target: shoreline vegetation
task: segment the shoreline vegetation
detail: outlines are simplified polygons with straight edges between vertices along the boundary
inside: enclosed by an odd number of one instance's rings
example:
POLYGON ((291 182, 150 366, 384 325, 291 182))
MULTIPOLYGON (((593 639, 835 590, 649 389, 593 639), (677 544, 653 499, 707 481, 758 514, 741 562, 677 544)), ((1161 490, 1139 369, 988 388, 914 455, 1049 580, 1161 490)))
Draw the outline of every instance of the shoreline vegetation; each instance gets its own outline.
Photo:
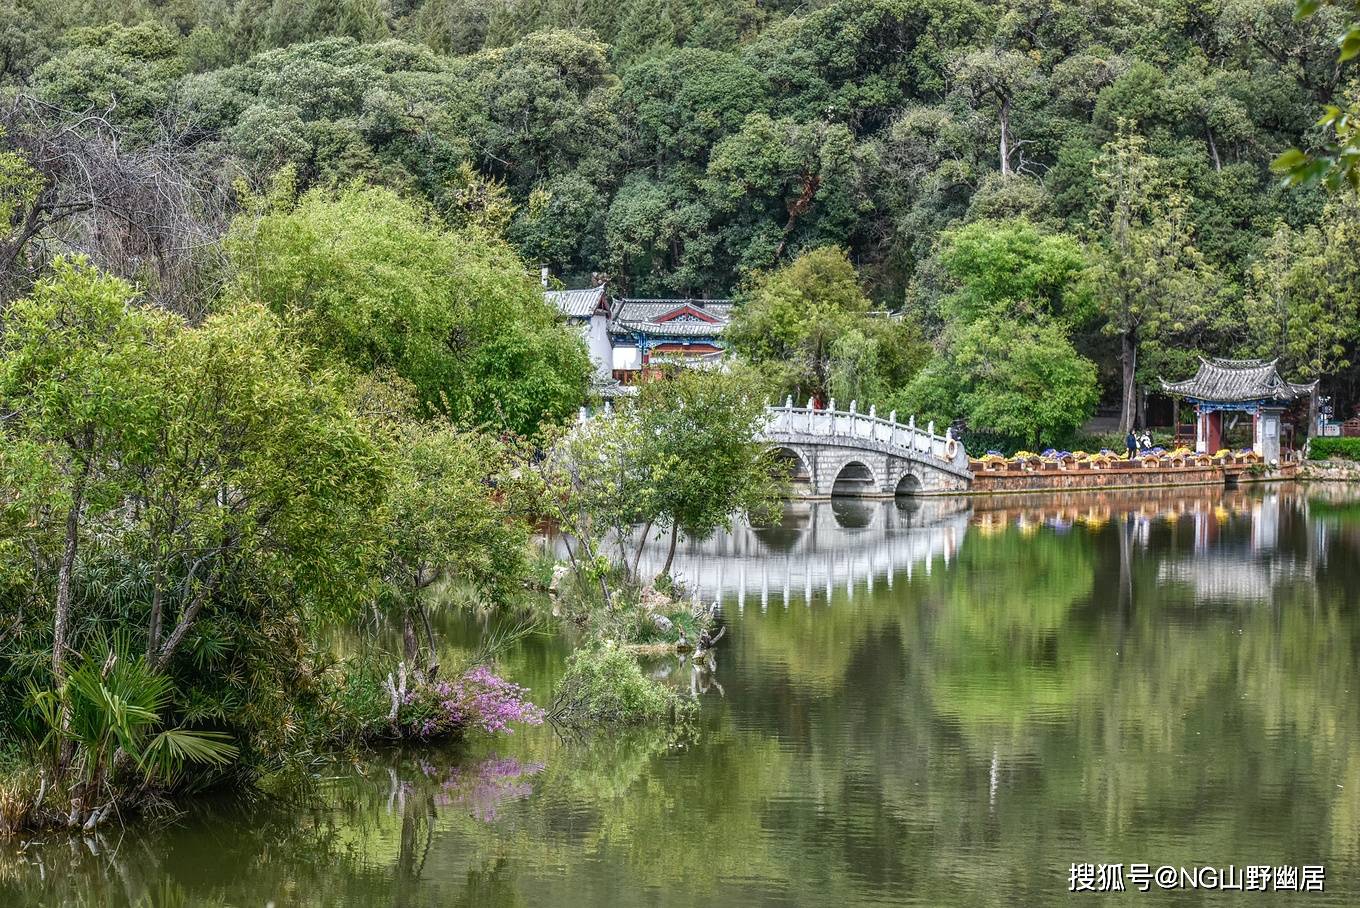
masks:
MULTIPOLYGON (((396 311, 383 309, 394 286, 414 294, 445 262, 402 254, 391 265, 411 272, 366 294, 353 283, 337 298, 319 280, 301 291, 260 280, 253 263, 276 265, 284 243, 302 272, 335 248, 292 250, 300 223, 276 235, 252 225, 252 242, 236 247, 238 278, 220 310, 197 324, 145 303, 130 285, 78 258, 53 260, 50 273, 0 314, 1 475, 0 595, 5 597, 0 703, 10 729, 0 753, 0 833, 50 828, 87 832, 216 785, 248 785, 326 753, 399 742, 428 742, 552 721, 580 727, 677 719, 689 706, 638 667, 639 645, 706 645, 712 614, 682 601, 665 568, 644 582, 638 575, 640 546, 650 532, 668 534, 670 554, 681 536, 702 535, 754 510, 776 510, 781 487, 755 434, 763 411, 744 372, 679 372, 603 417, 568 425, 586 381, 585 352, 497 240, 480 234, 438 235, 412 212, 377 228, 387 243, 457 242, 451 252, 483 287, 476 306, 430 316, 429 332, 463 331, 465 348, 455 353, 410 337, 380 357, 352 349, 342 327, 351 319, 399 319, 385 331, 411 333, 412 298, 396 311), (429 609, 449 606, 430 593, 440 583, 456 585, 462 600, 574 626, 581 646, 545 707, 495 672, 497 654, 516 639, 514 631, 451 658, 435 633, 429 609), (561 347, 549 374, 516 367, 522 350, 500 351, 504 329, 478 334, 496 304, 535 343, 561 347), (555 522, 567 552, 553 599, 533 593, 532 526, 555 522), (468 357, 510 357, 481 390, 464 383, 461 398, 421 391, 426 376, 465 368, 468 357), (327 633, 367 634, 386 621, 399 628, 399 644, 338 660, 325 645, 327 633), (499 423, 475 422, 484 407, 518 394, 534 395, 540 418, 523 435, 518 417, 497 408, 499 423), (636 550, 623 547, 634 525, 646 525, 636 550)), ((293 208, 290 216, 327 223, 326 235, 374 231, 373 220, 334 225, 375 198, 367 189, 293 208)))

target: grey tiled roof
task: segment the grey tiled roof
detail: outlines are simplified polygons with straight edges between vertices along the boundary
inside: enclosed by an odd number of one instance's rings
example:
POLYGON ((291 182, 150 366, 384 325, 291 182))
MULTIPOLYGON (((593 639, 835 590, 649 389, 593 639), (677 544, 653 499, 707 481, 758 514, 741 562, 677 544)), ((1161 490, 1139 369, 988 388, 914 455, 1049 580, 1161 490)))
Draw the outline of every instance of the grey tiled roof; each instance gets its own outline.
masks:
POLYGON ((605 287, 602 285, 594 288, 577 290, 545 291, 544 296, 546 301, 557 308, 568 318, 589 318, 597 308, 605 304, 605 287))
POLYGON ((1204 401, 1232 403, 1260 400, 1289 401, 1312 392, 1317 382, 1302 384, 1288 382, 1279 375, 1276 360, 1236 360, 1212 358, 1202 358, 1196 377, 1175 383, 1161 380, 1162 389, 1167 393, 1204 401))
POLYGON ((612 334, 641 334, 653 337, 698 338, 717 338, 728 324, 733 306, 730 300, 658 299, 640 299, 620 298, 615 301, 609 327, 612 334), (710 322, 693 315, 682 315, 668 321, 657 321, 670 313, 687 306, 713 317, 715 321, 710 322))
POLYGON ((609 328, 612 333, 640 333, 653 336, 704 338, 718 337, 726 326, 726 322, 711 323, 698 320, 678 320, 666 322, 642 321, 617 319, 610 322, 609 328))
POLYGON ((733 305, 730 300, 666 299, 648 299, 620 298, 615 301, 613 312, 613 318, 631 321, 652 321, 670 312, 687 305, 705 312, 724 320, 730 318, 733 305))

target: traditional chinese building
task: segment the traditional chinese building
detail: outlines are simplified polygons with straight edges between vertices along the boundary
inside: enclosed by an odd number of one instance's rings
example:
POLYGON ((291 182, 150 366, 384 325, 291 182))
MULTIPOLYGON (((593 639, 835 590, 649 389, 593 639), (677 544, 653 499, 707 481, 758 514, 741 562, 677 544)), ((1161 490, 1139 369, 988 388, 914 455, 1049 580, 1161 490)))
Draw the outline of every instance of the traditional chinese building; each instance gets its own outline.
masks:
POLYGON ((1224 413, 1249 414, 1252 420, 1253 449, 1267 463, 1279 462, 1282 416, 1294 401, 1315 392, 1317 383, 1300 384, 1287 381, 1277 371, 1277 361, 1202 358, 1196 377, 1180 382, 1161 381, 1163 390, 1194 405, 1196 413, 1196 452, 1213 454, 1224 448, 1224 413))
POLYGON ((559 309, 566 318, 581 325, 598 379, 604 383, 614 381, 628 386, 651 369, 665 362, 679 362, 686 365, 703 365, 719 361, 725 348, 721 336, 730 319, 733 304, 728 300, 609 298, 604 285, 586 290, 545 291, 545 299, 559 309))

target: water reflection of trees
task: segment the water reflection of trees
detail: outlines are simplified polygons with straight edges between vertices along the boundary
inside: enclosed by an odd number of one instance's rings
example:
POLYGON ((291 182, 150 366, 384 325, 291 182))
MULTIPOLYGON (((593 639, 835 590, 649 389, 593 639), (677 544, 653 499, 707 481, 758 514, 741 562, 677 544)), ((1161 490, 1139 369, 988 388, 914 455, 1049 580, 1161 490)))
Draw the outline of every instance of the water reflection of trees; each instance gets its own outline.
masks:
MULTIPOLYGON (((405 797, 397 800, 385 766, 325 788, 324 807, 256 808, 238 823, 214 814, 219 831, 123 848, 145 885, 170 876, 196 895, 216 893, 240 905, 290 893, 280 904, 535 904, 816 902, 854 904, 875 898, 974 906, 1054 903, 1071 861, 1326 863, 1331 896, 1352 904, 1360 844, 1360 710, 1354 696, 1360 655, 1353 499, 1325 500, 1299 489, 1110 498, 1106 506, 1068 500, 972 503, 966 534, 946 565, 854 585, 815 590, 810 602, 732 613, 720 671, 727 696, 707 698, 698 737, 679 740, 660 730, 566 742, 543 728, 509 742, 522 763, 544 767, 515 782, 490 823, 446 790, 447 777, 407 762, 394 767, 405 797), (1165 564, 1292 564, 1264 597, 1166 575, 1165 564)), ((75 856, 62 892, 90 885, 113 903, 136 888, 92 858, 75 856)), ((529 679, 542 657, 530 649, 522 657, 529 679)))
POLYGON ((1354 792, 1360 725, 1354 698, 1357 649, 1355 559, 1337 557, 1343 535, 1323 532, 1302 491, 1274 488, 1263 492, 1182 496, 1072 513, 1072 501, 993 509, 993 532, 970 534, 950 568, 893 587, 838 593, 803 609, 752 614, 736 630, 745 654, 778 676, 736 696, 769 734, 794 743, 826 801, 783 803, 778 828, 792 827, 790 851, 826 851, 828 834, 843 849, 843 872, 855 877, 861 809, 874 817, 877 847, 913 855, 914 893, 970 891, 959 904, 1041 903, 1054 892, 1053 868, 1086 854, 1093 859, 1300 861, 1306 853, 1354 865, 1360 831, 1354 792), (1285 563, 1294 568, 1265 594, 1234 598, 1231 585, 1159 582, 1163 564, 1196 558, 1213 567, 1285 563), (996 886, 998 860, 1019 877, 996 886), (828 833, 826 814, 845 816, 836 835, 828 833))

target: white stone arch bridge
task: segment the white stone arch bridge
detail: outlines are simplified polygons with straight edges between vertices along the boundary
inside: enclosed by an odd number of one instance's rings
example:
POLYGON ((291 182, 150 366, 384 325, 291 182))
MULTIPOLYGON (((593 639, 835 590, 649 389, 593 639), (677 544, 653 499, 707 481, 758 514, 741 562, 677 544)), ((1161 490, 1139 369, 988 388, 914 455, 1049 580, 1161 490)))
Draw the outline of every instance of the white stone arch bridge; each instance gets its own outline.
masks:
POLYGON ((826 409, 795 406, 790 397, 782 406, 767 406, 767 423, 761 438, 787 463, 796 495, 808 498, 852 497, 889 498, 900 495, 926 495, 962 492, 969 488, 972 476, 964 447, 947 428, 942 436, 936 434, 933 421, 924 429, 918 427, 913 416, 905 423, 898 422, 895 411, 886 419, 878 417, 872 405, 867 413, 859 413, 855 401, 847 411, 836 410, 834 399, 826 409))

